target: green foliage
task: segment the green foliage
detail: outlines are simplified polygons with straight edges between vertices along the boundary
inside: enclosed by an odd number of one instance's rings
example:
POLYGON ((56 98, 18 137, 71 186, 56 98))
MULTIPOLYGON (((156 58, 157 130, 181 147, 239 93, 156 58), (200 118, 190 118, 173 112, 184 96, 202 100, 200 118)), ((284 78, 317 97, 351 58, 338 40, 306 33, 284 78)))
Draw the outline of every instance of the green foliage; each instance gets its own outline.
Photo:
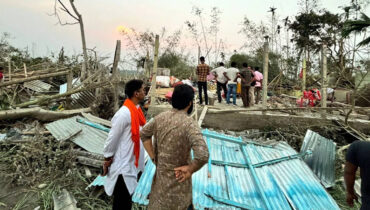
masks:
POLYGON ((180 79, 185 79, 190 77, 195 67, 189 66, 187 58, 174 52, 168 52, 168 53, 161 55, 158 60, 158 67, 165 68, 169 68, 171 71, 171 75, 176 77, 180 79))
MULTIPOLYGON (((231 62, 236 62, 237 64, 237 68, 241 69, 244 62, 248 63, 249 66, 254 67, 259 67, 261 72, 263 71, 263 49, 261 48, 257 50, 257 51, 254 55, 240 54, 233 54, 230 58, 229 66, 231 62)), ((279 74, 280 70, 279 63, 278 63, 281 56, 277 54, 270 52, 269 55, 269 71, 268 80, 271 81, 279 74)))
POLYGON ((314 50, 317 52, 321 49, 321 45, 324 43, 328 45, 329 47, 337 42, 337 39, 341 37, 338 35, 343 27, 343 22, 338 14, 333 14, 328 11, 323 10, 320 14, 313 11, 311 11, 308 13, 301 13, 295 17, 295 21, 290 24, 289 27, 293 32, 293 36, 292 41, 294 41, 298 48, 302 50, 306 47, 314 50))
MULTIPOLYGON (((346 21, 346 22, 342 31, 342 36, 347 37, 352 33, 357 33, 366 32, 367 29, 370 28, 370 19, 366 14, 362 13, 361 16, 362 17, 358 20, 352 20, 346 21)), ((369 36, 359 43, 358 42, 358 46, 364 46, 370 43, 370 36, 369 36)))

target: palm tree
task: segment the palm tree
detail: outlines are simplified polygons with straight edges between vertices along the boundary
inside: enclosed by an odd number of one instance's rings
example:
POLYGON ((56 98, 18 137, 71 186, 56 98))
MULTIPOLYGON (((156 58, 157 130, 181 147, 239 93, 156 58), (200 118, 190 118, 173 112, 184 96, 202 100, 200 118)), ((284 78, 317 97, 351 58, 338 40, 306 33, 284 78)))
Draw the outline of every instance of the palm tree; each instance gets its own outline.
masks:
MULTIPOLYGON (((361 18, 358 20, 349 20, 345 22, 342 32, 342 36, 345 37, 349 36, 352 33, 360 33, 367 30, 369 27, 370 29, 370 18, 366 15, 363 13, 361 13, 361 18)), ((364 46, 368 44, 370 44, 370 36, 366 38, 359 43, 358 46, 364 46)))

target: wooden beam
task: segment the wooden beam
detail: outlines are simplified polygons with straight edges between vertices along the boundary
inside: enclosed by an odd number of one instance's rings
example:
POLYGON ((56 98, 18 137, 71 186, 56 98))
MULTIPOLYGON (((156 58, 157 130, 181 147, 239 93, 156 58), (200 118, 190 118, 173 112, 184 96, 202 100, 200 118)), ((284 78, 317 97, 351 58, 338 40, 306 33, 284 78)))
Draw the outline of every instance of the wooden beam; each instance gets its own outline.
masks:
POLYGON ((198 122, 198 126, 201 127, 203 121, 207 112, 208 108, 208 106, 204 106, 204 107, 201 114, 199 119, 198 122))
POLYGON ((0 83, 0 87, 8 86, 10 85, 22 83, 30 81, 42 79, 47 78, 58 76, 65 75, 69 73, 69 71, 63 71, 61 72, 53 73, 42 75, 30 77, 22 79, 16 80, 0 83))

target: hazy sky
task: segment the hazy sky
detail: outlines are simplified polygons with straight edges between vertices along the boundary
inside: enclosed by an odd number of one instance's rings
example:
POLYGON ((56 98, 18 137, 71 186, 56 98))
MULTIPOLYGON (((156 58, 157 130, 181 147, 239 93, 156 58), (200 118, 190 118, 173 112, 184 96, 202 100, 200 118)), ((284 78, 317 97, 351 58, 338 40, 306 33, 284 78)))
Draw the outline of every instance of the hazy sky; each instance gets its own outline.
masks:
MULTIPOLYGON (((296 15, 299 10, 298 0, 103 0, 75 0, 77 8, 83 16, 88 48, 95 47, 102 54, 113 53, 115 41, 121 37, 116 29, 120 25, 142 31, 148 30, 158 32, 164 27, 170 32, 180 29, 186 30, 184 22, 188 20, 196 20, 191 12, 194 5, 203 9, 208 19, 212 7, 216 6, 222 11, 220 29, 220 35, 228 45, 229 50, 240 48, 244 38, 237 32, 240 30, 243 17, 246 16, 253 21, 258 22, 263 21, 267 23, 272 14, 267 12, 270 6, 277 7, 277 13, 281 18, 296 15)), ((28 47, 31 53, 34 52, 36 56, 43 55, 51 51, 58 51, 63 45, 68 53, 79 53, 81 48, 80 33, 78 25, 66 26, 57 25, 57 18, 47 15, 53 12, 54 0, 0 0, 0 32, 8 32, 13 36, 11 43, 17 47, 28 47)), ((319 5, 333 12, 338 12, 341 5, 348 4, 351 0, 321 0, 319 5)))

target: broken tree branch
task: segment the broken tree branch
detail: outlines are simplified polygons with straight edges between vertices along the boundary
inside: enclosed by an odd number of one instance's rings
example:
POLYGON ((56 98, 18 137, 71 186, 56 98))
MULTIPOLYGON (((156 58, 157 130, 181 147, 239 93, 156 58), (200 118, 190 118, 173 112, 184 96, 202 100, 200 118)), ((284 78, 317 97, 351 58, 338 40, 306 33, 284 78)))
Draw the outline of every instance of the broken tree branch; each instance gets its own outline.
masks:
POLYGON ((65 75, 69 73, 69 71, 63 71, 61 72, 53 73, 42 75, 30 77, 23 79, 16 80, 0 83, 0 87, 7 86, 11 85, 16 84, 22 83, 30 81, 42 79, 52 77, 58 76, 65 75))
POLYGON ((20 109, 12 110, 0 111, 0 120, 10 120, 23 118, 28 117, 34 118, 43 121, 50 121, 62 118, 68 117, 79 114, 82 112, 89 112, 92 110, 89 108, 77 109, 73 110, 55 111, 50 111, 37 107, 33 108, 20 109))

